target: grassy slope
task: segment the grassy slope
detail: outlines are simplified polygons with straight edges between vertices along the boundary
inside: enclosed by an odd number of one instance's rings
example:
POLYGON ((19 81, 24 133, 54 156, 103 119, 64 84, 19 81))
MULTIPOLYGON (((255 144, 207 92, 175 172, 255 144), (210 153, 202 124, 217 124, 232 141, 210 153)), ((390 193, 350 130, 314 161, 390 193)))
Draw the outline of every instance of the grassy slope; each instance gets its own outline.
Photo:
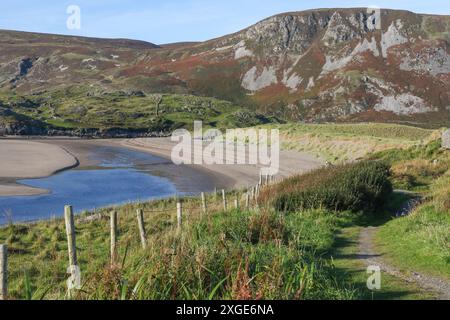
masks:
POLYGON ((86 128, 94 128, 98 129, 117 128, 163 131, 167 132, 181 127, 191 128, 193 120, 202 120, 205 127, 229 128, 250 126, 270 122, 267 118, 229 102, 212 98, 172 94, 145 94, 141 92, 111 92, 105 93, 92 88, 78 87, 73 87, 62 90, 42 93, 30 96, 17 96, 4 93, 0 95, 0 122, 14 122, 14 117, 3 115, 5 110, 15 112, 19 116, 25 116, 52 126, 69 129, 86 128))
POLYGON ((392 163, 393 179, 397 187, 421 192, 425 199, 424 203, 417 208, 410 216, 392 220, 381 226, 376 238, 377 247, 391 263, 406 270, 413 270, 428 273, 449 280, 450 274, 450 152, 440 149, 440 140, 435 140, 426 145, 414 147, 401 152, 396 150, 381 152, 373 157, 392 163))
MULTIPOLYGON (((310 211, 281 218, 276 214, 268 212, 247 212, 233 210, 225 213, 220 210, 220 201, 211 196, 209 209, 216 212, 202 218, 197 210, 200 202, 196 199, 188 200, 185 204, 187 221, 181 236, 177 235, 174 225, 174 202, 169 200, 143 205, 129 205, 119 209, 119 234, 120 262, 113 268, 109 268, 109 219, 77 224, 77 245, 84 286, 78 298, 99 299, 137 298, 142 299, 258 299, 349 299, 356 298, 356 292, 345 284, 336 280, 337 273, 329 259, 322 258, 330 249, 334 242, 334 234, 341 218, 323 211, 310 211), (146 224, 150 235, 148 251, 140 249, 134 212, 137 207, 152 210, 171 209, 166 213, 146 213, 146 224), (135 287, 135 296, 131 295, 135 287)), ((0 242, 8 242, 12 253, 10 261, 11 297, 16 298, 63 298, 65 294, 65 272, 67 256, 63 221, 43 222, 33 226, 11 227, 0 230, 0 242)))
POLYGON ((399 125, 371 123, 369 124, 292 124, 270 125, 264 127, 276 128, 280 130, 284 149, 300 151, 306 152, 314 154, 318 157, 333 163, 338 163, 352 161, 363 158, 369 154, 384 150, 397 148, 403 149, 418 144, 426 142, 433 133, 433 131, 424 129, 399 125))
POLYGON ((450 177, 448 172, 446 174, 430 186, 429 198, 409 216, 393 220, 382 226, 377 236, 376 242, 380 249, 392 263, 404 269, 424 272, 450 280, 450 197, 450 177))
POLYGON ((424 205, 410 216, 391 221, 382 227, 377 235, 376 241, 380 250, 388 259, 392 263, 400 267, 404 270, 411 270, 423 272, 450 280, 450 212, 439 212, 429 205, 424 205))

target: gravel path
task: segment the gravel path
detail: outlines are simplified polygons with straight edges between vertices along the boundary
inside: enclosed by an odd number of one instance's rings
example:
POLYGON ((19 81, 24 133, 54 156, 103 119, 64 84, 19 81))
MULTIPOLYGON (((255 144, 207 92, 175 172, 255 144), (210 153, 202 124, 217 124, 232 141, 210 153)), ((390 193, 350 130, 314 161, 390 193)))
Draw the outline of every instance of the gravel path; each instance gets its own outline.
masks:
MULTIPOLYGON (((363 260, 366 266, 379 266, 383 272, 391 275, 410 283, 414 283, 424 290, 433 292, 437 294, 437 298, 443 300, 450 300, 450 284, 442 279, 434 277, 421 273, 413 271, 404 272, 389 264, 384 260, 381 254, 377 253, 373 241, 374 236, 378 228, 374 227, 367 227, 362 230, 359 240, 359 252, 358 259, 363 260)), ((404 216, 410 213, 417 205, 421 200, 416 198, 408 201, 403 206, 395 215, 398 217, 404 216)))

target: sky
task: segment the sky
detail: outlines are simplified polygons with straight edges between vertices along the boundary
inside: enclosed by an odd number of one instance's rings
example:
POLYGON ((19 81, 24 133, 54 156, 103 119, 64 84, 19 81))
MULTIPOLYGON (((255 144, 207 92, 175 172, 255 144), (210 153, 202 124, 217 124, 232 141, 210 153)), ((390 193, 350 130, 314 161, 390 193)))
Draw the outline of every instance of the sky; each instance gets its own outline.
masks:
POLYGON ((0 29, 109 38, 126 38, 143 40, 158 44, 170 43, 184 41, 203 41, 238 31, 274 14, 292 11, 298 11, 317 8, 356 7, 364 7, 375 6, 383 8, 404 9, 420 13, 441 14, 450 14, 449 0, 371 0, 367 1, 341 0, 328 1, 320 0, 309 1, 301 0, 69 0, 12 0, 0 0, 0 29), (67 20, 74 21, 74 12, 67 13, 67 8, 72 5, 76 5, 80 10, 80 28, 73 28, 76 24, 70 24, 71 28, 67 27, 67 20))

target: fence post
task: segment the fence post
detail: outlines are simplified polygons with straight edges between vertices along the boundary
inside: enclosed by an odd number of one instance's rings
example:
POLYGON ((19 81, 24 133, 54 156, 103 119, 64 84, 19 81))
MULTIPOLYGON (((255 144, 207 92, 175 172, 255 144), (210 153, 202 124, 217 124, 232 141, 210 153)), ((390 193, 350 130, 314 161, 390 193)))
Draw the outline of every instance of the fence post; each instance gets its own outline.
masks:
POLYGON ((235 204, 235 209, 239 209, 239 204, 238 195, 236 195, 236 199, 234 200, 235 204))
POLYGON ((225 212, 226 210, 227 212, 227 204, 226 193, 224 189, 222 189, 223 206, 225 212))
POLYGON ((67 238, 68 244, 69 264, 71 268, 74 266, 78 266, 77 254, 76 249, 76 237, 74 219, 73 211, 73 207, 69 205, 68 205, 64 207, 65 217, 65 221, 67 238))
POLYGON ((71 275, 68 283, 68 293, 69 299, 72 295, 72 290, 75 288, 74 285, 78 285, 77 281, 79 280, 79 271, 77 255, 76 248, 76 236, 75 225, 74 220, 73 207, 67 204, 64 208, 64 214, 68 246, 69 264, 68 272, 71 275), (70 281, 71 285, 69 285, 70 281))
POLYGON ((0 245, 0 300, 5 300, 7 299, 8 289, 8 275, 7 264, 7 246, 5 245, 0 245))
POLYGON ((183 212, 182 203, 180 199, 177 203, 177 230, 180 231, 181 229, 182 223, 183 217, 182 219, 183 212))
POLYGON ((202 208, 203 214, 205 214, 206 216, 207 212, 207 208, 206 197, 204 192, 202 192, 201 195, 202 204, 202 208))
POLYGON ((143 249, 146 249, 147 245, 146 233, 144 221, 144 217, 143 210, 138 208, 137 213, 138 224, 141 242, 143 249))
POLYGON ((255 207, 258 208, 259 206, 258 200, 260 191, 260 185, 257 185, 255 191, 255 198, 254 203, 255 201, 255 207))
POLYGON ((113 210, 110 214, 110 228, 111 252, 111 265, 114 265, 116 258, 117 250, 116 246, 117 242, 117 212, 113 210))
POLYGON ((246 198, 246 210, 248 211, 250 207, 250 194, 248 190, 247 189, 246 198))

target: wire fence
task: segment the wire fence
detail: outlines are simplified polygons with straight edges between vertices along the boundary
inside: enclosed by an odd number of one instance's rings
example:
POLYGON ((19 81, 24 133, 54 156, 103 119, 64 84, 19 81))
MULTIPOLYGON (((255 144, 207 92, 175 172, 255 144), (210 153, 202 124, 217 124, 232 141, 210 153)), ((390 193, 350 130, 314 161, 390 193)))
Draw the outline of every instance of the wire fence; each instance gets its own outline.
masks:
MULTIPOLYGON (((198 212, 209 215, 234 209, 245 208, 245 209, 258 208, 258 196, 262 189, 275 182, 274 177, 266 177, 265 179, 261 176, 258 184, 252 188, 247 188, 240 192, 227 192, 223 189, 219 195, 217 190, 207 195, 202 193, 196 197, 192 195, 184 197, 176 197, 165 201, 173 201, 173 205, 167 208, 151 209, 146 208, 151 203, 142 203, 143 208, 139 208, 139 204, 136 205, 137 223, 139 230, 139 235, 142 248, 145 249, 147 244, 147 236, 145 218, 151 215, 165 214, 176 215, 176 223, 177 235, 181 234, 184 221, 184 216, 190 216, 185 213, 198 212), (229 206, 228 201, 230 195, 235 195, 234 206, 229 206), (241 207, 241 201, 245 195, 245 205, 241 207)), ((89 216, 77 217, 74 215, 72 206, 68 205, 64 209, 64 218, 66 233, 69 268, 67 269, 70 276, 68 283, 68 296, 71 297, 73 291, 79 289, 76 284, 79 278, 80 270, 77 252, 78 248, 76 244, 76 223, 92 222, 108 218, 108 215, 103 213, 95 213, 89 216)), ((0 300, 8 299, 8 248, 6 244, 0 244, 0 300)), ((118 246, 118 217, 117 210, 113 208, 109 212, 110 230, 110 262, 112 266, 116 263, 118 246)), ((30 226, 39 222, 35 222, 30 224, 30 226)))

